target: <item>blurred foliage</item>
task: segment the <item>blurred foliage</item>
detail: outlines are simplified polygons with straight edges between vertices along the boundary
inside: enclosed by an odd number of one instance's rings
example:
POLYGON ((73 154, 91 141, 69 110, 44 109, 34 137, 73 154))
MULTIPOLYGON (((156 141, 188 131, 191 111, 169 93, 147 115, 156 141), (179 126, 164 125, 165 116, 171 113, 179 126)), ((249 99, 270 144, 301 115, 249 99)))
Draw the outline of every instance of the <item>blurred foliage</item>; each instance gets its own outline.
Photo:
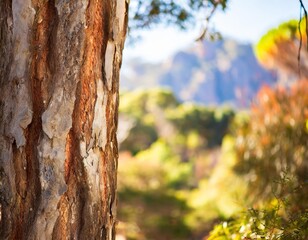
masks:
MULTIPOLYGON (((278 184, 276 188, 272 181, 278 181, 283 173, 288 173, 294 176, 294 184, 307 188, 306 180, 307 182, 308 163, 307 165, 308 153, 307 147, 308 139, 308 134, 306 128, 306 124, 308 117, 308 80, 296 82, 290 89, 279 88, 275 90, 265 87, 260 91, 252 108, 251 116, 251 120, 244 131, 238 132, 237 143, 237 150, 239 162, 234 169, 239 173, 245 175, 245 179, 249 182, 256 198, 260 200, 271 198, 274 190, 276 194, 283 195, 284 193, 278 184)), ((297 204, 305 204, 300 202, 303 196, 299 196, 299 199, 296 200, 297 204)))
POLYGON ((308 186, 307 182, 308 164, 308 132, 307 128, 308 118, 308 55, 306 50, 301 49, 301 44, 306 48, 307 35, 301 33, 299 29, 306 29, 306 21, 301 21, 299 27, 297 21, 293 20, 282 24, 276 29, 271 30, 261 39, 256 48, 256 53, 260 61, 266 66, 281 69, 293 74, 299 71, 303 80, 295 82, 289 87, 279 87, 275 90, 265 86, 260 91, 251 109, 250 121, 243 121, 239 128, 233 128, 236 135, 236 147, 237 161, 233 168, 235 172, 248 183, 247 194, 251 207, 246 211, 239 213, 217 225, 210 233, 209 240, 218 239, 259 239, 306 240, 308 236, 308 186))
POLYGON ((182 30, 195 26, 198 22, 204 24, 202 32, 197 40, 201 40, 207 38, 214 40, 221 39, 221 34, 208 27, 211 18, 217 9, 224 11, 226 8, 229 0, 157 0, 151 0, 147 1, 139 0, 130 0, 129 19, 129 25, 128 29, 131 37, 135 35, 131 33, 135 31, 135 30, 149 28, 158 25, 170 26, 171 25, 176 26, 182 30))
MULTIPOLYGON (((224 240, 235 239, 233 240, 248 239, 257 239, 290 240, 306 240, 308 236, 308 212, 307 207, 301 211, 294 211, 294 202, 290 202, 287 198, 276 198, 265 206, 261 208, 251 208, 244 212, 237 214, 232 218, 217 225, 213 229, 210 234, 209 240, 219 239, 224 240)), ((285 186, 290 183, 285 182, 280 186, 285 186)))
POLYGON ((197 13, 204 11, 205 13, 207 9, 215 8, 219 6, 224 10, 228 1, 229 0, 183 0, 152 0, 148 1, 136 0, 131 0, 130 5, 130 28, 136 29, 141 28, 150 27, 156 24, 175 25, 181 28, 185 28, 189 25, 195 23, 197 13))
MULTIPOLYGON (((241 207, 246 191, 246 184, 231 170, 235 163, 234 138, 230 136, 226 136, 224 140, 219 163, 212 162, 212 171, 209 177, 205 177, 195 185, 195 167, 193 159, 187 162, 180 162, 180 156, 173 152, 170 145, 165 141, 161 139, 152 144, 147 150, 141 151, 134 157, 120 158, 119 171, 119 209, 118 218, 121 222, 118 231, 123 234, 129 239, 189 239, 193 236, 202 236, 205 231, 210 231, 215 219, 225 219, 243 208, 241 207)), ((207 160, 204 155, 203 161, 207 160)), ((200 169, 204 171, 207 169, 200 169)), ((214 160, 218 161, 215 157, 214 160)))
MULTIPOLYGON (((261 239, 304 240, 308 238, 308 187, 307 183, 308 163, 308 80, 300 80, 286 88, 271 89, 267 87, 262 88, 255 100, 249 112, 235 112, 227 108, 211 108, 190 104, 179 103, 171 92, 159 89, 138 91, 121 94, 120 115, 134 123, 129 129, 126 138, 120 143, 119 182, 118 188, 119 196, 118 232, 130 239, 222 239, 261 239)), ((268 40, 262 40, 263 48, 270 52, 264 59, 272 61, 282 61, 276 66, 296 72, 292 55, 298 48, 297 31, 292 21, 269 34, 268 40)), ((306 61, 304 56, 302 64, 306 61)))
POLYGON ((233 202, 233 196, 242 195, 246 188, 233 174, 232 169, 234 162, 234 139, 230 136, 224 140, 235 114, 228 107, 213 109, 190 104, 180 104, 169 91, 156 89, 142 90, 121 94, 120 119, 123 115, 134 120, 135 124, 130 130, 126 139, 120 144, 119 185, 119 231, 130 239, 187 239, 193 235, 203 235, 204 225, 208 225, 208 232, 214 219, 227 217, 238 210, 239 204, 233 202), (224 176, 235 182, 231 189, 224 176), (224 142, 222 152, 214 149, 219 147, 224 142), (218 202, 217 197, 221 195, 225 196, 218 202), (148 127, 152 131, 144 131, 144 126, 148 127), (143 148, 145 141, 150 146, 143 148), (219 161, 222 155, 225 160, 219 161))
POLYGON ((178 158, 162 139, 152 144, 150 148, 137 154, 134 159, 129 159, 121 162, 119 169, 119 196, 120 200, 119 211, 119 219, 125 222, 123 230, 129 239, 186 239, 190 235, 190 231, 183 218, 190 210, 185 200, 180 197, 177 192, 181 189, 186 188, 190 181, 192 165, 189 163, 180 163, 178 158), (138 227, 134 229, 129 226, 133 223, 138 227))
POLYGON ((308 186, 307 181, 308 165, 307 161, 308 157, 308 133, 306 125, 308 120, 308 81, 304 80, 295 83, 289 90, 281 88, 274 90, 265 87, 260 92, 252 109, 251 121, 239 131, 236 148, 238 159, 234 169, 246 180, 249 186, 248 191, 253 200, 254 208, 237 215, 232 219, 216 226, 211 233, 210 239, 291 239, 308 239, 308 186))
POLYGON ((176 99, 171 91, 163 89, 158 88, 154 88, 150 90, 146 90, 140 89, 130 92, 123 92, 120 94, 121 102, 119 111, 122 113, 131 115, 137 118, 143 117, 149 113, 149 109, 152 105, 156 105, 164 110, 167 109, 176 107, 180 103, 176 99))
MULTIPOLYGON (((204 144, 208 147, 213 147, 221 145, 222 140, 224 136, 227 132, 229 124, 232 120, 234 116, 234 112, 228 108, 224 108, 212 109, 201 106, 198 106, 190 104, 182 104, 176 108, 167 112, 167 119, 171 121, 180 132, 182 134, 186 136, 188 141, 191 141, 192 134, 197 133, 200 135, 201 139, 203 138, 203 148, 204 144)), ((197 137, 195 134, 194 136, 195 140, 197 137)))
POLYGON ((221 150, 218 156, 217 155, 215 166, 209 177, 204 178, 200 180, 196 188, 192 189, 187 196, 188 203, 192 210, 193 210, 190 215, 186 216, 187 222, 196 233, 205 231, 207 225, 215 219, 227 219, 237 212, 243 210, 243 205, 245 205, 245 196, 247 189, 247 185, 240 177, 236 175, 232 169, 236 161, 236 154, 234 150, 235 140, 231 135, 226 135, 223 141, 221 150))
POLYGON ((160 137, 165 138, 175 151, 182 156, 182 161, 186 161, 189 155, 193 154, 193 150, 197 151, 203 149, 218 147, 221 143, 224 136, 228 132, 228 127, 234 116, 234 112, 230 109, 225 107, 214 109, 204 107, 190 104, 181 104, 176 100, 174 96, 170 91, 158 89, 153 89, 149 90, 138 90, 131 92, 121 94, 120 116, 124 115, 132 120, 134 124, 128 136, 120 145, 120 150, 126 150, 134 154, 148 147, 160 137))
POLYGON ((120 116, 123 115, 128 118, 133 122, 133 125, 128 136, 124 140, 121 144, 120 150, 127 150, 134 154, 138 153, 141 150, 145 149, 158 139, 159 135, 155 125, 156 119, 158 115, 163 115, 163 109, 165 110, 173 108, 180 104, 178 102, 170 91, 158 89, 152 89, 150 90, 138 90, 131 92, 127 92, 121 93, 121 102, 119 110, 120 116), (158 109, 159 113, 156 113, 156 109, 158 109))
POLYGON ((209 240, 223 240, 260 239, 283 240, 306 240, 308 235, 308 211, 299 213, 301 214, 294 215, 294 214, 287 219, 282 218, 279 214, 280 206, 277 204, 262 210, 250 209, 246 212, 239 214, 235 218, 215 226, 208 239, 209 240))
POLYGON ((156 89, 139 91, 121 94, 120 116, 124 114, 135 121, 137 128, 131 128, 129 134, 120 147, 119 182, 119 231, 129 239, 200 239, 208 233, 217 221, 224 221, 211 232, 209 239, 304 239, 307 235, 307 192, 308 93, 308 81, 299 81, 289 88, 278 88, 273 90, 265 86, 259 93, 249 112, 234 112, 227 108, 210 108, 189 104, 180 104, 169 91, 156 89), (149 147, 143 149, 140 147, 145 140, 149 147), (143 126, 147 126, 151 131, 144 131, 143 126), (121 158, 121 154, 127 155, 121 158), (137 148, 132 147, 135 143, 137 148))
POLYGON ((276 28, 272 29, 261 38, 255 49, 256 55, 260 62, 265 66, 269 68, 274 68, 283 70, 289 73, 297 75, 299 72, 303 78, 308 78, 308 57, 307 46, 306 23, 305 19, 301 19, 300 26, 297 20, 291 20, 287 22, 283 23, 276 28), (301 31, 298 31, 300 27, 301 31))

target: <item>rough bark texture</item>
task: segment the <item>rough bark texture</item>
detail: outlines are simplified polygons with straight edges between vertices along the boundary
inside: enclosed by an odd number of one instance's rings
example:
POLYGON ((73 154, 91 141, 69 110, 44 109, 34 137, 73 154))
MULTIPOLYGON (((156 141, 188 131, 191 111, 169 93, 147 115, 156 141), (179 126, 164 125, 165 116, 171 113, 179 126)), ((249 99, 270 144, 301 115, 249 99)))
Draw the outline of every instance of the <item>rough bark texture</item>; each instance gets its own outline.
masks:
POLYGON ((0 7, 0 188, 0 239, 110 239, 114 239, 114 233, 116 217, 116 178, 118 149, 116 139, 119 83, 119 72, 127 24, 127 0, 0 0, 0 7))

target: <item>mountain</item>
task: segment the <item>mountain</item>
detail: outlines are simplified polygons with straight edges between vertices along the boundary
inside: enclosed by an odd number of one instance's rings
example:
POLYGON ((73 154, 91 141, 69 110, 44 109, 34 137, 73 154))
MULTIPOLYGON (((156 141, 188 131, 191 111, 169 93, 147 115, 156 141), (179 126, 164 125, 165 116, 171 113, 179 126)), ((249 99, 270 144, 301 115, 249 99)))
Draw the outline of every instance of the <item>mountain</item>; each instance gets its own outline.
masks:
POLYGON ((242 44, 230 39, 226 39, 218 41, 212 42, 207 41, 196 43, 190 48, 178 52, 173 56, 162 63, 154 64, 146 63, 136 59, 128 61, 121 74, 121 88, 127 90, 139 88, 166 87, 173 91, 177 98, 181 101, 190 101, 205 105, 214 105, 229 104, 235 107, 243 108, 249 106, 250 102, 262 85, 274 85, 277 79, 277 74, 263 68, 258 62, 254 54, 251 44, 242 44))

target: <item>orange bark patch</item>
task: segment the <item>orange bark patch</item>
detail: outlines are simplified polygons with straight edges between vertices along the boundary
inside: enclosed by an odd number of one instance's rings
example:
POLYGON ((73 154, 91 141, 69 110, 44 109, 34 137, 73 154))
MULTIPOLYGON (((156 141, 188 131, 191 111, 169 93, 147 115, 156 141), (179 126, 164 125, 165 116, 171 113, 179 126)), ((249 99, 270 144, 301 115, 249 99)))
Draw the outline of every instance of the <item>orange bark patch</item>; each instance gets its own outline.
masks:
POLYGON ((71 130, 67 136, 66 143, 66 147, 65 149, 66 153, 65 168, 65 182, 67 183, 69 178, 71 166, 72 164, 72 158, 73 156, 72 151, 74 151, 73 146, 71 134, 71 130))
MULTIPOLYGON (((88 5, 86 17, 86 25, 83 50, 83 63, 80 70, 80 77, 76 92, 76 98, 72 118, 72 127, 67 137, 66 144, 65 179, 67 186, 67 191, 60 201, 59 206, 60 217, 58 218, 57 228, 64 229, 63 224, 69 227, 64 234, 73 238, 85 236, 101 236, 101 231, 100 226, 102 217, 106 215, 105 212, 96 219, 92 218, 98 214, 97 212, 89 212, 89 209, 93 207, 90 201, 88 182, 83 163, 83 158, 80 153, 80 143, 85 141, 88 146, 92 137, 92 127, 94 116, 94 112, 97 95, 97 81, 102 81, 104 77, 102 73, 102 59, 104 51, 103 47, 109 34, 109 21, 104 21, 104 17, 109 20, 109 12, 110 8, 108 8, 109 1, 97 1, 91 0, 88 5), (64 223, 68 219, 75 219, 74 223, 64 223), (95 221, 96 226, 90 222, 95 221), (108 30, 106 35, 106 28, 108 30)), ((105 203, 98 207, 98 212, 101 212, 102 206, 108 205, 105 203)))
POLYGON ((102 49, 105 31, 103 26, 107 24, 103 19, 103 15, 105 8, 103 8, 103 1, 90 1, 87 11, 87 28, 85 31, 85 47, 84 51, 85 53, 83 66, 81 67, 80 86, 77 90, 77 97, 74 114, 73 115, 73 121, 77 124, 74 124, 74 130, 79 138, 84 137, 87 145, 89 144, 91 137, 92 126, 94 115, 94 111, 96 96, 96 81, 102 80, 102 49))

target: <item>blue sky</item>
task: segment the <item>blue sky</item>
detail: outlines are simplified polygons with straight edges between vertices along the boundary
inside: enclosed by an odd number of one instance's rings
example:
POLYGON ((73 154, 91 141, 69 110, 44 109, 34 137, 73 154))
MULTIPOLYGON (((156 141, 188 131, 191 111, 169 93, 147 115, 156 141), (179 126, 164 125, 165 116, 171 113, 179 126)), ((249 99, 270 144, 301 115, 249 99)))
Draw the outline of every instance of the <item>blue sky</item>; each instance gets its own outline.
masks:
MULTIPOLYGON (((224 37, 230 37, 241 42, 245 42, 256 43, 264 33, 265 33, 271 28, 275 27, 282 22, 294 18, 299 19, 300 6, 298 0, 231 0, 225 12, 218 12, 213 16, 211 25, 217 30, 221 32, 224 37)), ((195 28, 185 32, 180 31, 175 28, 167 28, 158 27, 154 29, 141 32, 142 40, 138 41, 134 46, 128 44, 124 50, 124 63, 135 57, 140 58, 146 61, 155 62, 162 61, 179 50, 193 45, 195 40, 200 32, 200 25, 195 28)), ((308 7, 308 0, 303 1, 308 7)))

